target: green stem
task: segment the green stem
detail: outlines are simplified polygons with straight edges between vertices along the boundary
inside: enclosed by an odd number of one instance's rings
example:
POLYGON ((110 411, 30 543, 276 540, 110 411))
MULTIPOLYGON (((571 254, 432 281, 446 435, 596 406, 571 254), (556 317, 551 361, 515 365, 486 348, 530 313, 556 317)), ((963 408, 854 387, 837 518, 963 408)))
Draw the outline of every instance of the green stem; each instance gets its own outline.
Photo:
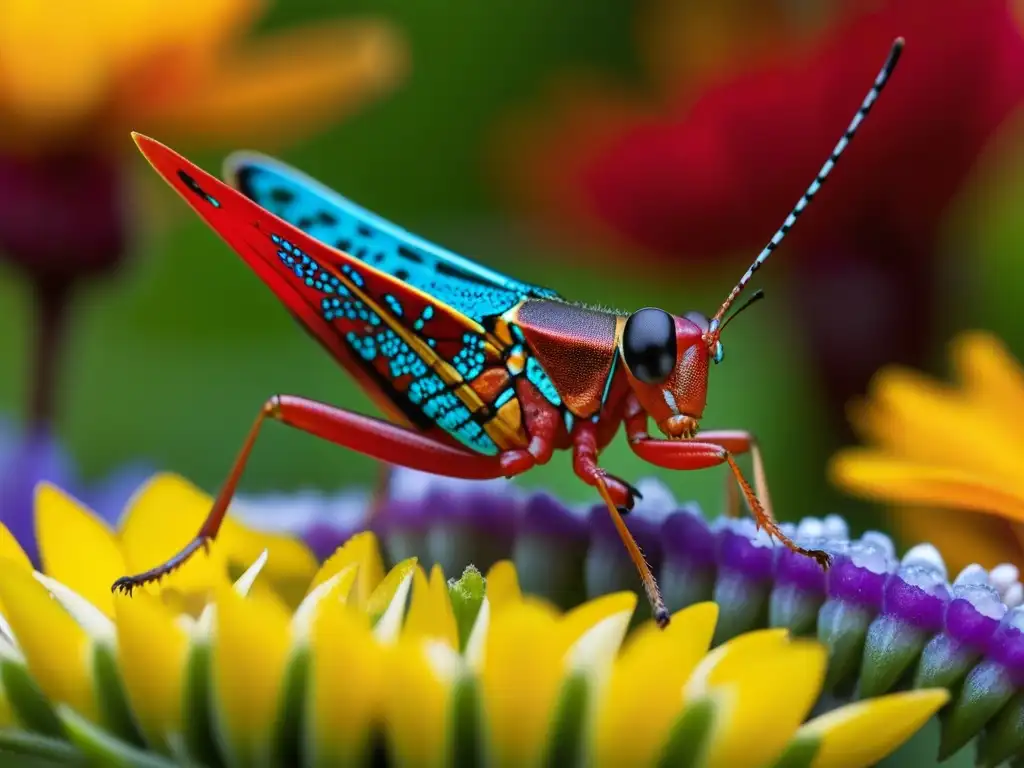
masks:
POLYGON ((58 377, 71 293, 71 280, 59 277, 37 279, 33 282, 36 316, 36 337, 32 352, 29 386, 28 427, 33 432, 50 428, 56 417, 56 397, 58 377))

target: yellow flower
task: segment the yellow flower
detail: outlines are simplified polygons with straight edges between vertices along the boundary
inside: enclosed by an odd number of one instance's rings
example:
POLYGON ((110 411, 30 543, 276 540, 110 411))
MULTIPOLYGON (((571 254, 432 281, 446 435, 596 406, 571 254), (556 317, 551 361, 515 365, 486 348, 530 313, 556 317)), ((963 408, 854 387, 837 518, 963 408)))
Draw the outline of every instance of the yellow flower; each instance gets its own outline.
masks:
MULTIPOLYGON (((149 567, 146 563, 163 562, 196 534, 214 500, 182 477, 172 474, 158 474, 137 490, 124 513, 117 530, 111 530, 103 520, 60 489, 44 482, 37 488, 35 517, 42 570, 80 595, 108 618, 115 618, 115 603, 110 587, 116 578, 149 567)), ((305 545, 292 538, 246 528, 229 514, 219 535, 206 554, 201 553, 163 580, 159 587, 147 587, 150 593, 181 612, 197 615, 215 590, 225 587, 258 558, 264 549, 273 549, 275 560, 264 569, 264 587, 293 608, 301 598, 318 568, 315 558, 305 545)))
POLYGON ((1024 371, 999 340, 981 331, 961 335, 950 348, 957 384, 944 384, 912 371, 896 367, 881 371, 874 380, 870 396, 851 409, 852 424, 869 446, 841 451, 833 460, 830 473, 839 486, 870 499, 895 503, 903 508, 893 521, 902 534, 914 540, 929 540, 940 549, 952 569, 959 569, 975 561, 989 568, 1004 562, 1024 564, 1024 493, 1020 481, 1020 469, 1024 460, 1024 371), (962 515, 962 511, 977 512, 981 515, 962 515))
POLYGON ((403 66, 402 50, 389 26, 379 21, 324 21, 251 42, 241 40, 265 9, 258 0, 181 0, 172 6, 141 0, 95 0, 85 3, 62 0, 44 4, 33 0, 5 0, 0 22, 0 151, 45 151, 56 145, 128 147, 129 130, 145 130, 159 136, 184 135, 244 142, 294 136, 343 113, 392 84, 403 66))
MULTIPOLYGON (((396 764, 415 765, 483 764, 496 766, 697 764, 705 766, 868 766, 893 751, 948 701, 946 690, 912 691, 859 702, 805 722, 823 682, 827 655, 821 645, 774 630, 747 633, 709 652, 718 612, 715 604, 701 603, 678 612, 665 632, 648 622, 626 638, 637 597, 631 592, 610 594, 562 614, 546 603, 521 595, 514 566, 502 561, 484 578, 472 567, 451 583, 436 565, 428 574, 412 559, 385 572, 374 534, 362 532, 348 541, 312 575, 298 604, 289 608, 268 576, 295 573, 286 541, 273 539, 234 585, 214 576, 196 615, 184 615, 164 593, 201 582, 209 560, 172 582, 129 598, 93 589, 134 553, 142 532, 116 537, 55 488, 40 493, 40 531, 48 575, 34 572, 9 535, 0 535, 0 749, 65 759, 86 756, 98 764, 164 766, 177 764, 280 765, 396 764), (61 532, 91 555, 54 543, 61 532), (101 575, 81 575, 74 562, 101 575)), ((165 477, 149 486, 150 506, 186 500, 183 480, 165 477)), ((252 532, 236 532, 211 552, 210 561, 244 552, 252 532)), ((139 500, 128 513, 128 524, 141 527, 141 516, 139 500)))

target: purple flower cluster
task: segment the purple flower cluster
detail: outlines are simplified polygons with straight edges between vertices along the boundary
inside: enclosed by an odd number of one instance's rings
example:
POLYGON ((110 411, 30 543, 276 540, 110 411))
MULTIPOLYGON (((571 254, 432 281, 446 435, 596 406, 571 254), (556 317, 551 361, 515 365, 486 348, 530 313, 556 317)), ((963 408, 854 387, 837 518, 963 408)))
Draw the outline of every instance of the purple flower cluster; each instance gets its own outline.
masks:
MULTIPOLYGON (((899 688, 943 686, 955 692, 942 717, 941 756, 951 755, 978 735, 979 765, 994 765, 1024 752, 1024 595, 1015 566, 1002 565, 990 571, 973 564, 950 581, 940 553, 928 543, 915 546, 899 559, 888 535, 873 531, 851 540, 846 522, 834 515, 783 525, 786 532, 804 545, 827 550, 834 556, 834 565, 826 574, 811 560, 774 543, 747 518, 706 520, 696 507, 679 505, 658 481, 640 482, 644 499, 626 521, 657 575, 670 610, 713 599, 721 609, 715 644, 752 629, 782 626, 797 635, 816 636, 830 651, 825 690, 833 701, 876 696, 899 688)), ((315 524, 305 538, 323 556, 356 531, 369 528, 378 533, 390 562, 414 555, 456 574, 469 562, 484 570, 501 558, 515 561, 523 589, 565 607, 611 591, 640 588, 636 574, 603 506, 570 507, 544 492, 527 493, 507 481, 462 482, 396 469, 388 498, 371 521, 361 518, 367 499, 351 497, 343 525, 315 524)), ((638 619, 645 618, 646 600, 638 602, 638 619)))

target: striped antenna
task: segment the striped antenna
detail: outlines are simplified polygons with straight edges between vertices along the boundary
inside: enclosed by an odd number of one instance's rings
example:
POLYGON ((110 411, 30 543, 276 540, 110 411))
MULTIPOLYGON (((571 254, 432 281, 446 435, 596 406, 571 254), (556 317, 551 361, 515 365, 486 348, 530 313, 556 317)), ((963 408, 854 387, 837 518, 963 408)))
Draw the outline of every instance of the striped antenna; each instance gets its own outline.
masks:
POLYGON ((755 273, 778 246, 814 197, 818 192, 874 104, 893 72, 899 59, 904 46, 904 38, 895 39, 886 61, 853 119, 817 175, 779 228, 739 281, 711 320, 707 337, 710 348, 716 345, 721 329, 721 321, 725 314, 755 273))

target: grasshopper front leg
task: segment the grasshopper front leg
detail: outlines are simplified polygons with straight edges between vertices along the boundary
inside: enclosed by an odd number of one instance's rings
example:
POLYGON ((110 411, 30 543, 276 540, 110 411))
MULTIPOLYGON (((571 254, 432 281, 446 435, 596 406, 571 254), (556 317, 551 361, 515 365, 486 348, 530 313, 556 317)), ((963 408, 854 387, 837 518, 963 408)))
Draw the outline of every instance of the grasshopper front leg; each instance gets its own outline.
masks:
POLYGON ((652 609, 653 616, 658 626, 664 629, 669 623, 670 617, 656 580, 647 561, 621 516, 633 506, 633 496, 640 496, 632 486, 608 474, 597 463, 598 449, 596 433, 593 424, 581 423, 573 433, 573 466, 577 476, 597 489, 608 510, 614 525, 640 577, 652 609))
POLYGON ((699 432, 694 438, 685 440, 667 440, 651 438, 647 432, 647 416, 639 412, 627 420, 627 434, 631 449, 646 462, 669 469, 696 470, 727 464, 755 519, 757 525, 792 551, 813 558, 826 570, 831 564, 831 556, 824 551, 800 547, 782 532, 773 516, 761 454, 755 439, 750 433, 737 430, 699 432), (750 452, 753 458, 756 493, 744 476, 733 456, 750 452))

